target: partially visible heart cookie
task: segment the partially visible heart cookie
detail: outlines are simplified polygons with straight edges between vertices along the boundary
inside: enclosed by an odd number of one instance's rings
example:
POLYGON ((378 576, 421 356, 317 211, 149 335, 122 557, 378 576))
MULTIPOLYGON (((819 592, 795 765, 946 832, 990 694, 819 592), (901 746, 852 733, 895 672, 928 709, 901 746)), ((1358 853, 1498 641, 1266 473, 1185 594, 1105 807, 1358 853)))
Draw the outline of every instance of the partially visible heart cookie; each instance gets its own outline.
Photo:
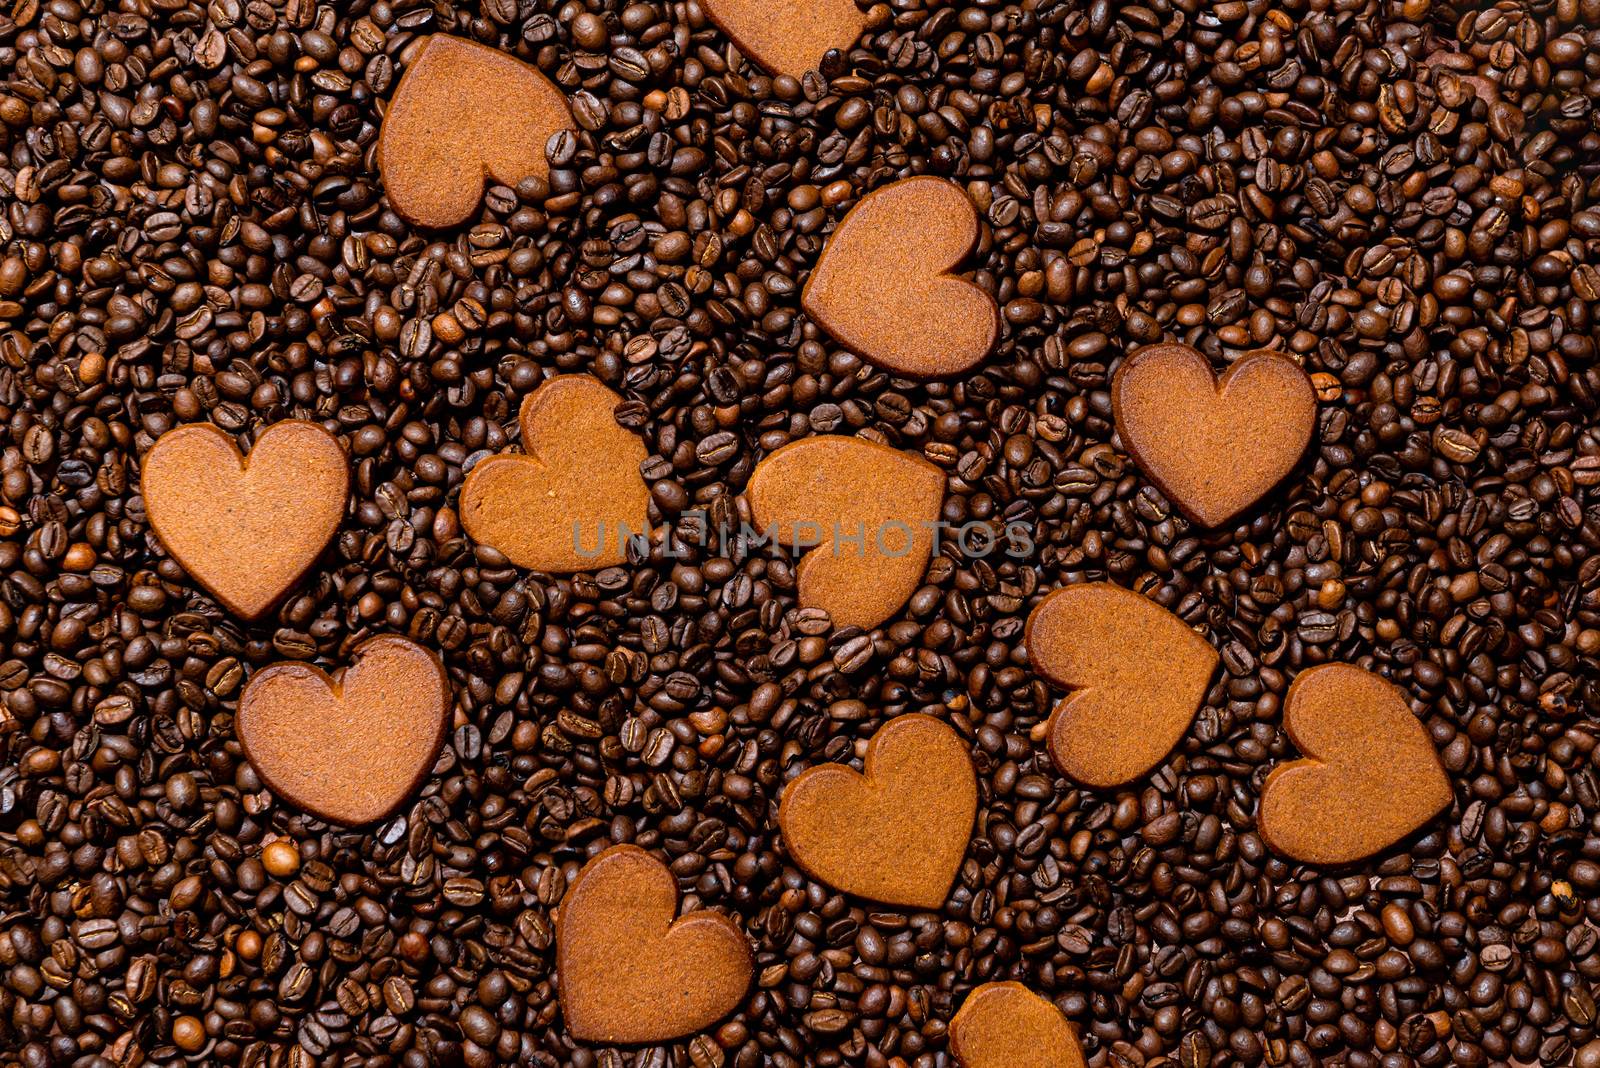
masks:
POLYGON ((867 440, 840 436, 819 436, 786 444, 757 464, 745 492, 756 524, 763 534, 791 547, 814 546, 801 559, 797 573, 801 604, 827 610, 835 626, 875 627, 898 612, 923 578, 934 543, 934 527, 943 499, 945 477, 938 468, 919 457, 867 440))
POLYGON ((1017 982, 989 982, 972 991, 948 1027, 949 1049, 962 1068, 1084 1068, 1086 1062, 1074 1029, 1054 1004, 1017 982))
POLYGON ((644 850, 627 844, 609 848, 586 864, 561 903, 556 930, 558 991, 568 1033, 576 1040, 612 1044, 662 1042, 703 1030, 737 1008, 749 987, 754 967, 748 941, 735 923, 721 914, 702 909, 677 918, 678 888, 670 870, 644 850))
POLYGON ((316 423, 285 419, 258 435, 248 457, 242 456, 230 435, 210 423, 184 424, 162 435, 141 462, 141 490, 149 522, 169 554, 232 613, 248 621, 260 618, 307 572, 332 538, 345 511, 349 477, 348 459, 336 438, 316 423))
POLYGON ((840 764, 825 764, 805 770, 784 788, 778 819, 784 843, 797 864, 810 875, 842 891, 888 904, 933 909, 942 906, 963 859, 976 812, 977 787, 968 747, 949 725, 921 713, 896 717, 881 727, 867 745, 862 773, 840 764))
POLYGON ((1246 354, 1216 379, 1207 357, 1185 344, 1161 344, 1141 348, 1127 358, 1112 381, 1112 402, 1117 429, 1123 444, 1146 474, 1183 513, 1202 526, 1218 527, 1254 504, 1294 468, 1310 439, 1316 423, 1316 398, 1310 379, 1292 358, 1266 350, 1246 354))
POLYGON ((832 49, 847 50, 856 43, 866 26, 866 16, 853 0, 702 0, 702 9, 747 57, 774 74, 788 74, 798 80, 808 71, 816 69, 823 56, 832 49))
POLYGON ((384 634, 367 641, 355 651, 355 660, 337 680, 312 665, 295 662, 278 663, 256 673, 247 684, 238 704, 235 728, 246 755, 262 780, 286 801, 334 823, 353 825, 375 821, 393 812, 411 795, 433 764, 445 734, 452 697, 445 669, 436 654, 402 637, 384 634))
POLYGON ((1261 835, 1273 849, 1298 861, 1337 866, 1370 857, 1419 829, 1449 805, 1452 796, 1449 782, 1424 725, 1413 716, 1402 692, 1382 677, 1348 664, 1325 664, 1301 672, 1290 686, 1283 707, 1283 728, 1305 759, 1285 763, 1269 773, 1262 791, 1258 823, 1261 835))
POLYGON ((623 399, 592 376, 575 374, 552 377, 524 400, 519 416, 524 454, 504 454, 483 460, 471 470, 460 493, 460 518, 470 538, 494 548, 520 567, 547 572, 571 572, 598 569, 625 563, 628 538, 647 533, 649 491, 639 470, 648 455, 641 438, 617 424, 614 412, 623 399))
POLYGON ((1074 692, 1056 706, 1048 726, 1048 744, 1053 759, 1062 772, 1090 786, 1107 787, 1134 781, 1160 762, 1184 734, 1201 704, 1220 657, 1210 643, 1175 616, 1140 594, 1105 582, 1067 586, 1050 594, 1031 612, 1024 632, 1029 659, 1036 672, 1074 692))
POLYGON ((538 70, 498 50, 457 37, 438 33, 428 38, 402 78, 383 118, 375 159, 391 206, 403 217, 423 227, 450 227, 471 217, 482 196, 486 176, 511 187, 526 177, 546 177, 549 171, 545 145, 553 134, 574 125, 566 97, 538 70))
POLYGON ((846 348, 877 365, 907 376, 934 377, 960 374, 981 362, 993 347, 999 331, 999 310, 993 298, 975 283, 952 272, 973 251, 980 233, 976 209, 959 185, 934 177, 913 177, 879 189, 862 198, 834 230, 804 288, 801 302, 808 315, 846 348))

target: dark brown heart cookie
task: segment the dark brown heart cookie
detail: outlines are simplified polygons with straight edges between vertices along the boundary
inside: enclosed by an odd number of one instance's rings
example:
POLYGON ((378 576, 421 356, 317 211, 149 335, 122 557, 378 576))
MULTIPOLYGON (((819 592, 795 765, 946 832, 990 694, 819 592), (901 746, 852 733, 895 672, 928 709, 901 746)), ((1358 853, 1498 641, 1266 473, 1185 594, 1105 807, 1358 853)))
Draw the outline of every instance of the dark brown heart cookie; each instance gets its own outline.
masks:
POLYGON ((426 39, 402 78, 383 120, 375 159, 390 203, 400 215, 422 226, 439 228, 461 224, 474 213, 482 196, 486 177, 510 187, 528 177, 546 177, 549 172, 545 146, 552 135, 574 125, 566 98, 541 72, 506 53, 459 37, 437 34, 426 39))
POLYGON ((989 982, 975 989, 967 997, 949 1027, 950 1050, 962 1068, 1084 1068, 1085 1062, 1076 1033, 1056 1005, 1018 982, 989 982))
POLYGON ((1029 658, 1036 672, 1074 691, 1057 705, 1048 726, 1048 745, 1059 770, 1086 784, 1104 788, 1134 781, 1160 762, 1180 739, 1199 708, 1219 658, 1211 644, 1182 621, 1142 595, 1105 582, 1067 586, 1045 597, 1030 615, 1025 632, 1029 658))
POLYGON ((926 715, 907 714, 888 721, 869 741, 861 773, 840 764, 825 764, 805 770, 785 788, 778 818, 786 847, 802 869, 840 890, 886 903, 931 909, 942 905, 963 859, 977 804, 977 786, 967 745, 947 724, 926 715))
POLYGON ((263 781, 288 802, 333 822, 355 826, 382 818, 404 803, 433 765, 447 727, 452 691, 443 665, 434 653, 398 635, 381 635, 357 648, 354 661, 337 680, 314 666, 297 662, 277 663, 254 674, 240 698, 235 727, 246 754, 263 781))
POLYGON ((350 465, 338 440, 317 423, 287 419, 269 427, 257 437, 248 456, 241 455, 230 434, 209 423, 185 424, 162 435, 141 462, 141 490, 149 520, 169 554, 234 614, 247 621, 261 618, 301 579, 333 537, 345 512, 350 465))
POLYGON ((747 57, 774 74, 788 74, 797 80, 818 67, 824 55, 835 48, 843 52, 853 47, 867 25, 866 15, 853 0, 701 0, 703 11, 730 37, 747 57))
POLYGON ((623 399, 592 376, 575 374, 554 376, 524 399, 519 416, 524 453, 506 453, 482 460, 469 473, 460 496, 461 523, 474 540, 493 547, 519 567, 558 573, 593 570, 625 563, 628 539, 647 534, 649 491, 639 470, 648 455, 641 438, 618 424, 614 412, 623 399))
POLYGON ((954 270, 974 249, 981 231, 976 210, 962 187, 937 177, 913 177, 876 190, 861 199, 833 232, 802 293, 805 312, 849 350, 882 367, 904 375, 926 378, 959 374, 982 362, 994 345, 999 329, 998 306, 986 291, 954 270))
POLYGON ((1206 357, 1187 345, 1161 344, 1140 349, 1128 357, 1113 379, 1112 400, 1118 435, 1146 475, 1192 520, 1209 528, 1222 525, 1254 504, 1292 470, 1308 444, 1316 422, 1316 396, 1309 378, 1292 358, 1273 352, 1255 352, 1242 357, 1216 379, 1206 357))
POLYGON ((753 965, 748 940, 731 919, 706 909, 678 917, 678 886, 667 866, 636 846, 620 845, 607 850, 586 864, 562 901, 556 930, 557 964, 561 1004, 568 1032, 579 1040, 618 1044, 668 1041, 707 1028, 737 1008, 750 985, 753 965))
POLYGON ((877 627, 901 609, 925 574, 934 542, 934 527, 944 495, 945 475, 922 458, 865 439, 828 435, 804 439, 783 446, 758 464, 745 491, 757 528, 780 544, 803 549, 798 569, 799 598, 804 605, 826 610, 835 626, 877 627))
POLYGON ((1274 768, 1263 785, 1258 822, 1262 836, 1273 849, 1294 859, 1322 865, 1340 865, 1372 856, 1421 828, 1451 803, 1451 788, 1426 730, 1410 710, 1402 692, 1382 677, 1348 664, 1328 664, 1304 670, 1293 680, 1284 703, 1283 726, 1291 741, 1306 757, 1274 768))

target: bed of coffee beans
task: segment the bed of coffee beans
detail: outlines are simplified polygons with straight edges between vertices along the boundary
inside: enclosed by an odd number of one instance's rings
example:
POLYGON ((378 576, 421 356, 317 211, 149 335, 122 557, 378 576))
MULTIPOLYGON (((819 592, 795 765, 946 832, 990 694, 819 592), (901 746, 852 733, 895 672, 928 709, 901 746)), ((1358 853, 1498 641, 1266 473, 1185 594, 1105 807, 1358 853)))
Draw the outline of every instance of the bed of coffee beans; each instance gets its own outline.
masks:
POLYGON ((43 1066, 221 1065, 944 1068, 951 1017, 980 983, 1016 979, 1055 1001, 1095 1068, 1600 1066, 1600 362, 1600 3, 1595 0, 1043 0, 874 3, 860 41, 797 80, 748 63, 693 0, 484 0, 475 4, 293 0, 14 0, 0 18, 0 1063, 43 1066), (948 540, 896 618, 867 632, 798 605, 793 562, 718 536, 750 520, 743 492, 760 458, 816 434, 863 435, 920 456, 947 474, 943 521, 1028 530, 1027 554, 973 553, 948 540), (287 417, 322 422, 350 454, 350 505, 327 553, 281 605, 253 624, 232 616, 184 573, 152 533, 139 489, 140 459, 166 430, 196 421, 248 438, 287 417), (365 640, 392 633, 439 653, 455 695, 446 742, 415 794, 392 818, 353 830, 321 822, 264 788, 233 729, 239 694, 258 669, 286 660, 334 666, 365 640), (609 1048, 572 1040, 559 1009, 553 936, 563 896, 587 859, 628 842, 669 863, 683 906, 735 917, 754 948, 754 982, 738 1011, 672 1045, 609 1048), (903 380, 843 350, 800 309, 801 290, 833 227, 866 192, 921 173, 959 182, 983 219, 967 273, 1000 307, 1000 339, 984 362, 942 380, 903 380), (914 711, 945 721, 971 743, 980 799, 972 839, 945 905, 927 912, 874 906, 804 876, 776 835, 781 788, 808 766, 851 759, 888 718, 914 711), (1206 636, 1222 661, 1195 721, 1167 760, 1127 788, 1089 789, 1057 773, 1042 740, 1060 691, 1029 668, 1024 621, 1051 589, 1087 580, 1139 590, 1206 636), (1432 738, 1454 793, 1446 813, 1367 863, 1331 870, 1269 852, 1256 825, 1263 778, 1295 753, 1281 727, 1282 700, 1303 667, 1356 663, 1402 687, 1432 738), (520 402, 553 371, 591 374, 625 397, 617 418, 644 441, 654 541, 619 565, 558 578, 527 571, 464 535, 457 507, 468 469, 512 445, 520 402), (1262 347, 1297 357, 1318 392, 1312 447, 1280 488, 1218 530, 1191 525, 1114 439, 1110 381, 1129 350, 1159 341, 1192 344, 1219 367, 1262 347), (478 41, 534 65, 567 95, 576 127, 550 140, 548 178, 488 186, 472 220, 441 230, 415 230, 389 207, 372 157, 408 44, 436 32, 478 41))

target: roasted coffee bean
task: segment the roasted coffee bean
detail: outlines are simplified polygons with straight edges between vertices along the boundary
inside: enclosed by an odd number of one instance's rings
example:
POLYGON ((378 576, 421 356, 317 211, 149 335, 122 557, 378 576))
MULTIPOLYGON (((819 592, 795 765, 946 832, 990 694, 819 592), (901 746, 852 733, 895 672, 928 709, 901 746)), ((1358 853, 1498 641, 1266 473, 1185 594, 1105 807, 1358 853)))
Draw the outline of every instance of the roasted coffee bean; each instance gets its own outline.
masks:
POLYGON ((131 7, 24 1, 0 29, 0 1020, 1 1045, 22 1065, 158 1062, 822 1066, 945 1063, 948 1021, 979 982, 1018 978, 1060 1006, 1095 1064, 1594 1064, 1600 879, 1594 722, 1600 700, 1600 360, 1599 71, 1595 0, 1456 5, 899 4, 870 10, 866 35, 798 80, 752 66, 702 14, 679 5, 172 3, 131 7), (557 909, 583 860, 620 841, 660 854, 693 904, 731 914, 751 938, 758 981, 729 1019, 676 1043, 617 1052, 569 1041, 551 976, 557 909), (377 633, 403 634, 441 655, 456 695, 447 745, 403 808, 373 827, 331 828, 273 795, 240 750, 232 718, 249 677, 279 659, 332 668, 377 633), (139 483, 142 456, 174 425, 209 421, 247 447, 285 417, 319 421, 350 455, 352 492, 341 528, 307 577, 257 624, 232 618, 173 562, 149 527, 139 483), (818 761, 852 761, 885 719, 908 711, 946 718, 970 744, 983 800, 966 859, 941 910, 907 913, 853 899, 802 875, 773 828, 783 784, 818 761), (1267 850, 1254 822, 1263 774, 1298 753, 1280 727, 1285 690, 1304 667, 1357 662, 1401 686, 1451 777, 1455 804, 1411 839, 1349 872, 1302 869, 1267 850), (1001 339, 977 368, 944 381, 898 380, 841 347, 802 311, 801 292, 834 226, 867 192, 913 173, 953 179, 973 201, 983 233, 960 270, 1001 308, 1001 339), (1038 739, 1061 693, 1027 670, 1024 621, 1045 593, 1079 581, 1111 581, 1151 596, 1211 642, 1224 662, 1188 732, 1151 775, 1116 790, 1088 789, 1058 774, 1038 739), (799 599, 799 561, 756 540, 742 492, 762 457, 818 433, 860 435, 927 458, 947 475, 939 550, 900 614, 870 632, 844 631, 799 599), (1316 439, 1284 484, 1223 530, 1196 530, 1152 486, 1113 434, 1110 381, 1131 349, 1164 340, 1194 345, 1219 369, 1263 347, 1299 360, 1318 394, 1316 439), (566 576, 523 572, 464 534, 458 508, 466 472, 521 442, 517 408, 545 377, 590 373, 624 396, 614 418, 646 444, 651 530, 618 568, 566 576), (416 231, 390 209, 370 162, 384 112, 423 34, 468 35, 538 68, 569 97, 575 123, 545 144, 548 175, 486 186, 475 216, 456 230, 416 231), (958 533, 1011 525, 1030 548, 974 553, 958 533))

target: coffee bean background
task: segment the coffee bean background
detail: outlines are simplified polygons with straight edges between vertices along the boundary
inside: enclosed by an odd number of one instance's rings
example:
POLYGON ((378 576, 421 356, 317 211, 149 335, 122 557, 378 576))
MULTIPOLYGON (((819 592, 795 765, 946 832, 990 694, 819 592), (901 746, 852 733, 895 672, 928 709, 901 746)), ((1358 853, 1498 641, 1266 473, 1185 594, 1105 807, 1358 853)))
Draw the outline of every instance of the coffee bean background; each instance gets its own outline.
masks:
POLYGON ((927 1066, 949 1064, 944 1028, 967 991, 985 979, 1019 978, 1063 1007, 1095 1066, 1600 1064, 1594 985, 1600 978, 1600 495, 1600 366, 1600 4, 1593 0, 1219 0, 877 3, 860 45, 797 83, 739 62, 693 1, 606 4, 17 0, 0 29, 0 1059, 34 1066, 197 1062, 252 1065, 927 1066), (945 520, 1031 523, 1037 548, 1027 561, 944 552, 898 618, 869 635, 796 606, 793 566, 762 553, 697 548, 699 530, 738 530, 741 489, 761 455, 814 433, 867 434, 926 457, 949 473, 945 520), (149 532, 137 486, 138 457, 169 427, 209 419, 241 440, 286 416, 319 419, 347 443, 355 472, 349 514, 323 562, 270 620, 241 627, 184 577, 149 532), (375 633, 403 633, 443 654, 457 692, 452 734, 416 801, 382 827, 336 831, 274 801, 242 758, 231 715, 247 675, 282 658, 334 666, 375 633), (690 907, 729 909, 755 943, 757 980, 741 1010, 713 1031, 665 1048, 575 1047, 556 1010, 551 915, 586 857, 625 840, 668 859, 690 907), (971 274, 1003 307, 1004 336, 987 363, 951 382, 901 382, 840 351, 799 312, 799 290, 831 227, 863 192, 916 172, 962 182, 986 221, 971 274), (1268 853, 1252 824, 1262 777, 1287 757, 1278 704, 1298 669, 1337 658, 1375 669, 1408 690, 1454 781, 1455 804, 1421 834, 1355 871, 1301 869, 1268 853), (453 506, 467 468, 510 444, 519 400, 553 371, 592 372, 629 398, 618 416, 646 440, 654 517, 683 535, 625 566, 561 579, 523 573, 463 538, 453 506), (1205 632, 1224 662, 1203 710, 1168 762, 1125 791, 1088 791, 1055 774, 1038 736, 1057 693, 1027 670, 1021 626, 1049 588, 1100 577, 1142 591, 1205 632), (878 910, 802 877, 774 836, 780 786, 816 761, 847 759, 888 715, 938 714, 970 739, 982 796, 972 846, 942 912, 878 910), (1208 534, 1182 521, 1112 442, 1108 378, 1132 346, 1184 340, 1221 362, 1262 345, 1302 357, 1322 402, 1313 448, 1288 482, 1232 528, 1208 534), (386 208, 370 156, 408 42, 437 31, 490 43, 537 65, 569 95, 579 130, 552 138, 550 179, 487 189, 479 223, 417 234, 386 208))

